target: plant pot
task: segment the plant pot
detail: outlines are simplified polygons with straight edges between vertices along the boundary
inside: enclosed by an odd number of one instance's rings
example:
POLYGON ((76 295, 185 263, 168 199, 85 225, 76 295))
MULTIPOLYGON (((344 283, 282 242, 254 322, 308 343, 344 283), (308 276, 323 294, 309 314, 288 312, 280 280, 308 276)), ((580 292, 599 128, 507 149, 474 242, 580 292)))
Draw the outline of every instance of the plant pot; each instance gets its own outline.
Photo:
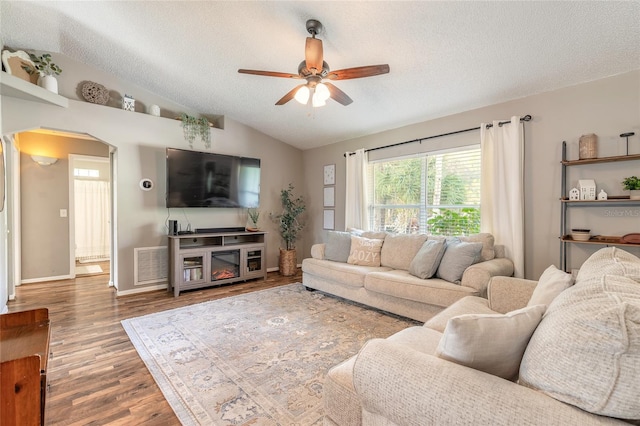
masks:
POLYGON ((52 92, 58 94, 58 84, 57 80, 54 76, 50 75, 41 75, 38 80, 38 85, 43 88, 52 92))
POLYGON ((297 270, 296 262, 297 258, 295 249, 289 250, 285 250, 280 248, 279 269, 280 274, 284 276, 292 276, 296 274, 297 270))
POLYGON ((640 190, 631 190, 630 193, 630 199, 633 200, 640 200, 640 190))

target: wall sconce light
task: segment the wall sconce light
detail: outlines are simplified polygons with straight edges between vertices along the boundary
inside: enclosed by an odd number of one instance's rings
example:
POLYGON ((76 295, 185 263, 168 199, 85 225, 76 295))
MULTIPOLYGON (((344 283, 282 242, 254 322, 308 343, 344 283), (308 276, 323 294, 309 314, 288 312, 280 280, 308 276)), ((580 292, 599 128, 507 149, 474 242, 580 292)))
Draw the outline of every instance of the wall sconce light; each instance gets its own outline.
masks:
POLYGON ((59 160, 56 158, 43 156, 31 155, 32 160, 38 164, 42 166, 48 166, 56 163, 59 160))

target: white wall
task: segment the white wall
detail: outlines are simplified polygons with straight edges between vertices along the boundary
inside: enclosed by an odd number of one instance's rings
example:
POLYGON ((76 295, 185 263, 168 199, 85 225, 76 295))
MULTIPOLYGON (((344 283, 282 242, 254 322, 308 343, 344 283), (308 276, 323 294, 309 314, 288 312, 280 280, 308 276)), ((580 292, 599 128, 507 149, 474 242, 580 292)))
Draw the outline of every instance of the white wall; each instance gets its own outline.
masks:
MULTIPOLYGON (((599 157, 624 154, 624 141, 618 134, 631 131, 637 134, 629 141, 630 153, 640 153, 640 70, 621 75, 420 123, 319 148, 305 151, 303 155, 306 175, 305 190, 312 202, 309 207, 313 218, 307 233, 305 253, 309 253, 311 243, 324 240, 327 232, 322 230, 322 165, 335 163, 337 167, 336 198, 336 230, 344 229, 344 209, 345 163, 343 153, 361 148, 371 148, 478 126, 482 122, 530 114, 534 119, 525 125, 526 136, 525 159, 525 271, 527 278, 537 279, 548 265, 559 263, 559 237, 560 225, 561 146, 563 139, 569 143, 569 159, 578 159, 577 143, 580 136, 587 133, 596 133, 599 137, 599 157)), ((600 208, 572 210, 570 227, 590 227, 593 233, 605 235, 621 235, 631 232, 640 232, 640 206, 627 208, 600 208)), ((623 177, 639 174, 640 166, 639 162, 619 162, 571 170, 571 183, 585 177, 591 177, 611 195, 624 195, 620 183, 623 177)), ((573 244, 570 249, 569 267, 577 267, 600 246, 573 244)), ((451 143, 458 144, 469 139, 469 134, 422 142, 435 149, 451 143)), ((411 145, 394 149, 396 154, 409 152, 411 145)), ((640 248, 625 248, 638 256, 640 248)), ((479 132, 474 132, 475 138, 479 142, 479 132)))

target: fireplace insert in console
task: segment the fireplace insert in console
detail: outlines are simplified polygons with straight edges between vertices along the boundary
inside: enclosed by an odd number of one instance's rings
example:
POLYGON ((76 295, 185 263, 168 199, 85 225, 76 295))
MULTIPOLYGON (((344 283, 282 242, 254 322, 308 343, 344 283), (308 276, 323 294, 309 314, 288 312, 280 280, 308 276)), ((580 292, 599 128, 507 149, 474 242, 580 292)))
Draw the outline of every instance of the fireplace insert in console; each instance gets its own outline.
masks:
POLYGON ((226 251, 217 251, 211 253, 211 281, 216 281, 239 277, 240 275, 240 250, 230 250, 226 251))

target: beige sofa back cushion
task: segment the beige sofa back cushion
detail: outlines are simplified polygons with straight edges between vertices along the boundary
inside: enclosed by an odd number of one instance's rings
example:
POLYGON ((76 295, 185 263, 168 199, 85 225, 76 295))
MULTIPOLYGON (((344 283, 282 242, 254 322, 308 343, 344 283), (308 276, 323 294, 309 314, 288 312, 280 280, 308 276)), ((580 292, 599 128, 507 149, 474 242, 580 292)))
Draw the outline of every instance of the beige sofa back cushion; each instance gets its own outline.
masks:
POLYGON ((596 280, 577 284, 561 293, 551 304, 526 349, 520 369, 520 383, 524 385, 541 391, 554 398, 595 414, 625 419, 638 419, 640 415, 640 307, 640 283, 623 276, 605 275, 596 280))
POLYGON ((408 270, 411 262, 424 243, 427 239, 427 235, 423 234, 412 235, 400 234, 386 234, 381 252, 381 266, 389 267, 395 269, 408 270))
POLYGON ((468 236, 462 236, 458 237, 461 241, 466 242, 478 242, 482 243, 483 247, 481 253, 481 261, 486 261, 494 259, 496 255, 494 248, 495 240, 493 235, 489 233, 481 233, 468 236))

